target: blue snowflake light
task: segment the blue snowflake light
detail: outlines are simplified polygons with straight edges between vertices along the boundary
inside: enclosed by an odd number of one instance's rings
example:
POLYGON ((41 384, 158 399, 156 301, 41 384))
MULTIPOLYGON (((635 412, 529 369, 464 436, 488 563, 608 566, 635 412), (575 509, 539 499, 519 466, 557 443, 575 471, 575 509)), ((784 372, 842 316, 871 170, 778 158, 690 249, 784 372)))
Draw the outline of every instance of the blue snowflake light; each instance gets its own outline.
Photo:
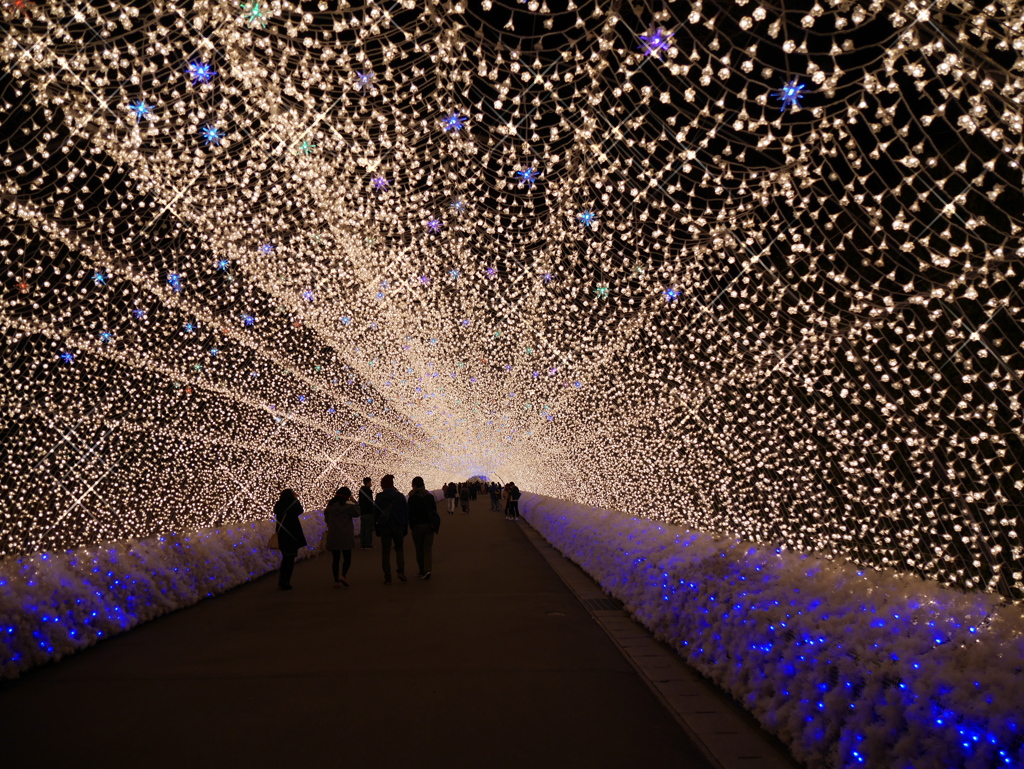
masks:
POLYGON ((497 269, 494 267, 488 267, 486 271, 486 274, 490 277, 495 277, 497 274, 497 269))
POLYGON ((140 308, 136 308, 132 310, 132 314, 135 319, 141 320, 146 318, 146 311, 140 308))
POLYGON ((316 149, 316 144, 308 140, 303 140, 299 145, 299 151, 308 156, 316 149))
POLYGON ((243 314, 242 319, 245 326, 253 326, 256 320, 254 316, 250 314, 243 314))
POLYGON ((799 83, 797 79, 793 79, 787 83, 778 91, 773 94, 774 97, 782 101, 781 112, 785 112, 787 107, 795 109, 800 108, 800 100, 804 95, 803 91, 806 85, 799 83))
POLYGON ((216 264, 218 271, 227 271, 230 266, 230 261, 227 259, 220 259, 216 264))
POLYGON ((679 294, 678 290, 674 288, 667 288, 663 293, 667 301, 671 302, 672 301, 678 298, 679 294))
POLYGON ((343 316, 341 319, 342 324, 345 325, 349 325, 351 322, 351 317, 347 316, 343 316))
POLYGON ((131 103, 130 102, 128 109, 135 114, 138 123, 153 116, 154 107, 141 100, 137 100, 131 103))
POLYGON ((356 91, 371 90, 373 86, 373 80, 375 76, 374 72, 371 70, 364 72, 357 72, 357 77, 355 85, 356 91))
POLYGON ((217 356, 219 352, 219 348, 212 348, 208 351, 211 357, 215 357, 217 356))
POLYGON ((458 213, 460 213, 464 211, 466 207, 465 203, 461 200, 455 200, 450 203, 450 208, 458 213))
POLYGON ((275 246, 270 243, 265 243, 260 247, 260 251, 264 254, 270 254, 274 250, 275 246))
POLYGON ((672 44, 673 33, 661 27, 654 28, 652 27, 646 35, 639 36, 643 44, 638 48, 643 52, 645 56, 652 56, 659 59, 662 52, 669 50, 672 44))
POLYGON ((449 276, 453 279, 458 279, 460 275, 460 272, 456 269, 452 269, 454 270, 449 271, 449 276))
POLYGON ((185 72, 191 77, 193 85, 209 83, 218 73, 212 70, 212 66, 206 62, 196 60, 189 63, 185 72))
POLYGON ((590 228, 597 221, 597 214, 590 210, 581 212, 577 215, 577 219, 584 227, 590 228))
POLYGON ((114 338, 114 334, 111 332, 106 330, 101 332, 99 336, 101 343, 106 344, 112 342, 114 338))
POLYGON ((545 284, 551 281, 553 277, 551 273, 544 273, 542 276, 543 281, 545 284))
POLYGON ((220 146, 220 140, 224 137, 224 133, 219 129, 213 125, 207 124, 200 129, 200 133, 207 146, 213 145, 220 146))
POLYGON ((539 172, 537 168, 533 166, 527 166, 516 171, 516 175, 519 179, 519 185, 521 186, 526 185, 532 187, 535 183, 539 176, 539 172))
POLYGON ((192 333, 196 330, 196 325, 191 322, 186 322, 183 326, 183 333, 192 333))
POLYGON ((172 273, 167 274, 167 282, 173 291, 178 292, 182 289, 182 278, 180 274, 172 273))
POLYGON ((467 121, 466 117, 457 112, 453 112, 442 119, 442 126, 444 131, 447 132, 453 131, 458 134, 465 125, 467 121))
POLYGON ((426 228, 432 233, 437 233, 441 231, 443 227, 443 223, 440 219, 432 218, 427 221, 426 228))
POLYGON ((385 177, 378 175, 373 178, 372 181, 373 188, 377 191, 387 191, 390 183, 385 177))
POLYGON ((74 360, 75 357, 73 353, 66 351, 60 353, 59 357, 61 361, 67 364, 71 364, 74 360))
POLYGON ((430 280, 429 276, 423 275, 424 276, 420 276, 420 282, 425 285, 429 284, 430 280))
POLYGON ((312 302, 314 301, 314 293, 311 289, 307 289, 302 292, 302 297, 305 301, 312 302))
POLYGON ((100 286, 107 284, 108 276, 100 271, 95 271, 92 277, 94 284, 100 286))

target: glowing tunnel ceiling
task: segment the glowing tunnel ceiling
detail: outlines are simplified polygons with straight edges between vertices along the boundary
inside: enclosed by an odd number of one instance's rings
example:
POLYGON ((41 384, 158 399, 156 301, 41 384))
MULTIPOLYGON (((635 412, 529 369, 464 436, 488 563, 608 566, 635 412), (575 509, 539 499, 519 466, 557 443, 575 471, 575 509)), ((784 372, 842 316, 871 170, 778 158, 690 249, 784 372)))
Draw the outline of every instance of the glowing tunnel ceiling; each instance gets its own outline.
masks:
POLYGON ((594 502, 756 540, 910 570, 955 585, 1021 595, 1021 288, 1022 22, 1014 3, 700 3, 539 2, 97 3, 4 1, 2 90, 3 418, 3 519, 0 554, 12 554, 265 516, 276 490, 290 484, 314 507, 337 485, 391 470, 404 487, 416 472, 433 484, 482 472, 551 495, 594 502))

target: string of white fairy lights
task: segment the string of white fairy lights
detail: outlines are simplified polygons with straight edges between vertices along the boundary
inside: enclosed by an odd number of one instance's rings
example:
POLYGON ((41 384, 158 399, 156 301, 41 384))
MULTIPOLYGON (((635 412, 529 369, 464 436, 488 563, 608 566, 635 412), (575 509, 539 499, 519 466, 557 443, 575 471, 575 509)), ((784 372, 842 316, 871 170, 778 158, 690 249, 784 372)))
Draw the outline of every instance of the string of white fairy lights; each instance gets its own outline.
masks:
POLYGON ((312 506, 364 474, 424 475, 432 485, 478 473, 517 481, 521 487, 795 548, 913 572, 956 586, 1022 596, 1021 342, 1020 296, 1024 34, 1012 3, 815 3, 810 9, 748 0, 660 5, 560 0, 427 2, 67 3, 4 2, 0 251, 4 257, 3 509, 0 556, 265 516, 277 489, 293 485, 312 506))

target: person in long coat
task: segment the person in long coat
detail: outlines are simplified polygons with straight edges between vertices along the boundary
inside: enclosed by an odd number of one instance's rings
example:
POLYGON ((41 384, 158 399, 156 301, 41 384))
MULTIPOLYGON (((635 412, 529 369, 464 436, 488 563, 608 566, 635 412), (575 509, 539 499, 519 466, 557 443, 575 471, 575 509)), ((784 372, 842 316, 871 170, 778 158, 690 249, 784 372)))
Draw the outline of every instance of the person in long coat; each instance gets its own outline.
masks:
POLYGON ((294 568, 294 562, 299 550, 307 544, 299 519, 303 512, 303 508, 296 495, 292 489, 286 489, 281 492, 280 498, 275 505, 274 512, 279 543, 282 559, 279 574, 279 588, 283 590, 291 589, 291 579, 294 568))
POLYGON ((324 514, 327 527, 326 549, 332 553, 331 568, 335 587, 341 586, 348 587, 347 574, 351 565, 351 556, 355 543, 353 519, 360 516, 360 510, 353 500, 351 490, 347 487, 341 487, 325 507, 324 514), (339 575, 339 563, 343 558, 341 570, 339 575))

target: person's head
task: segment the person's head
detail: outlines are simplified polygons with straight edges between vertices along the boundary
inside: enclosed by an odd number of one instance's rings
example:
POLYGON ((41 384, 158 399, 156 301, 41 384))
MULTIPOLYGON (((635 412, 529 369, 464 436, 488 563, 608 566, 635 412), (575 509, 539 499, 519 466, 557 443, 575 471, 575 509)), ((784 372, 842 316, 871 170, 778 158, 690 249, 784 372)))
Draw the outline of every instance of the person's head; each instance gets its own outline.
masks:
POLYGON ((382 489, 389 489, 394 488, 394 476, 389 474, 382 477, 380 484, 382 489))
POLYGON ((352 494, 351 490, 347 487, 341 487, 336 491, 335 498, 342 502, 344 502, 351 498, 352 494))
POLYGON ((279 501, 282 502, 292 502, 296 501, 297 497, 293 489, 288 488, 281 491, 279 501))
POLYGON ((369 486, 371 483, 371 478, 365 476, 362 482, 364 486, 369 486))
POLYGON ((421 477, 417 476, 412 479, 412 485, 413 489, 424 489, 425 485, 424 481, 421 477))

